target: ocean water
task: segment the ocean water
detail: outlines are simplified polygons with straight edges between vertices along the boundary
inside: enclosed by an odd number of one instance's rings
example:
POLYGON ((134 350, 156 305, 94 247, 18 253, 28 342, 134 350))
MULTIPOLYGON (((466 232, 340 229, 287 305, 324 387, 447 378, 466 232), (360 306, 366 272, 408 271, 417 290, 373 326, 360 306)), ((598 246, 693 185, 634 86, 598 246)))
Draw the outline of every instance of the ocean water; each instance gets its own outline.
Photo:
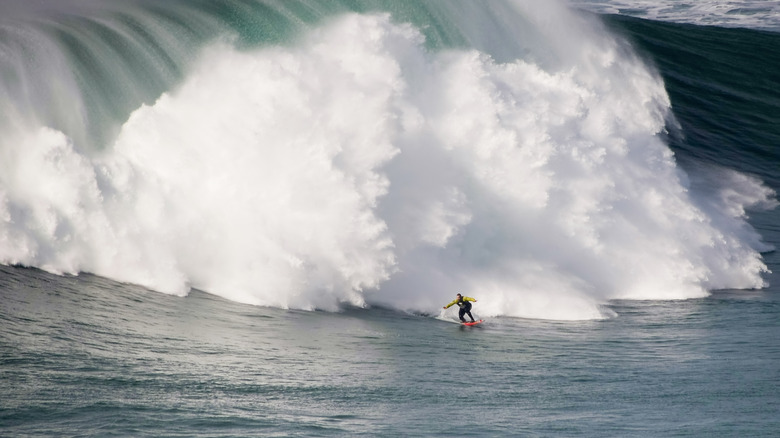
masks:
POLYGON ((461 436, 775 436, 780 434, 780 271, 778 211, 780 120, 780 62, 771 55, 780 44, 774 2, 678 3, 612 2, 452 2, 70 1, 10 1, 0 5, 0 409, 0 436, 461 436), (440 309, 458 292, 475 297, 474 314, 488 320, 478 327, 460 327, 454 309, 440 309))
POLYGON ((130 436, 462 436, 774 436, 780 428, 777 391, 779 342, 778 294, 764 291, 724 291, 705 298, 681 301, 619 301, 610 306, 619 316, 605 320, 565 321, 495 318, 475 328, 385 309, 346 309, 340 313, 292 311, 242 305, 196 291, 183 299, 96 277, 64 278, 18 268, 3 268, 3 433, 9 436, 111 435, 130 436))

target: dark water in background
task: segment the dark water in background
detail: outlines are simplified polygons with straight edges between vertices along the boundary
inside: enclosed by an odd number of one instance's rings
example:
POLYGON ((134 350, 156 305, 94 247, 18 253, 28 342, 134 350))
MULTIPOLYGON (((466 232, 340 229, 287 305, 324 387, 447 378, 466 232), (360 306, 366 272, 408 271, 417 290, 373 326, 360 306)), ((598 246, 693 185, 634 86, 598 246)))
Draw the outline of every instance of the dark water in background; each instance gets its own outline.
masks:
MULTIPOLYGON (((608 306, 618 315, 604 320, 558 322, 495 317, 479 327, 465 328, 433 318, 382 309, 348 309, 336 313, 291 311, 243 305, 197 291, 182 299, 93 276, 64 277, 24 268, 0 266, 0 434, 10 436, 112 435, 131 436, 337 436, 341 435, 618 436, 778 436, 780 430, 780 257, 774 252, 764 254, 770 287, 761 290, 717 291, 707 298, 678 301, 617 301, 608 306)), ((668 138, 682 166, 720 165, 754 175, 777 191, 780 135, 780 61, 773 54, 780 45, 779 34, 739 29, 730 30, 608 17, 609 25, 624 33, 656 64, 663 75, 680 128, 668 138)), ((751 221, 767 242, 780 246, 778 211, 752 213, 751 221)))
POLYGON ((674 114, 681 127, 680 131, 671 136, 670 144, 683 162, 696 161, 716 164, 756 175, 776 191, 780 188, 780 174, 778 170, 778 146, 780 142, 780 93, 777 86, 780 81, 780 59, 770 55, 780 47, 780 34, 775 32, 655 22, 619 16, 608 16, 607 21, 617 31, 627 35, 660 71, 671 99, 674 114))

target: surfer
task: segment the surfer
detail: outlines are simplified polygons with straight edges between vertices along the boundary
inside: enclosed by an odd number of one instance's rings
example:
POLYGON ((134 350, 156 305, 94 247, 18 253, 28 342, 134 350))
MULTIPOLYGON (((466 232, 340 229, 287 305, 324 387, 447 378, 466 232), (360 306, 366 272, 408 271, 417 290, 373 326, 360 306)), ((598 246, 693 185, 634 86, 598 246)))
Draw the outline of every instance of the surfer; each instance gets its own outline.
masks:
POLYGON ((472 302, 476 302, 477 300, 473 298, 469 297, 465 297, 458 293, 455 300, 443 307, 445 310, 456 303, 459 307, 459 319, 465 323, 466 321, 463 314, 467 314, 471 318, 471 322, 475 322, 475 320, 471 313, 472 302))

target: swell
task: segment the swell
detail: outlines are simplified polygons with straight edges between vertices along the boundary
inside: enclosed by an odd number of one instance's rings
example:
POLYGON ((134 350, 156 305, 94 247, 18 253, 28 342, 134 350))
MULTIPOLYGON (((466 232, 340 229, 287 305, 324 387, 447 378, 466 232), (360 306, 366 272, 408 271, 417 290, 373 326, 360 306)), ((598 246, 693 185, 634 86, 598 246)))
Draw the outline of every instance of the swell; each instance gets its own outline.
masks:
POLYGON ((604 17, 612 29, 629 37, 638 49, 660 70, 672 103, 672 109, 680 127, 669 138, 670 146, 684 159, 692 159, 738 170, 758 176, 775 190, 780 189, 780 181, 776 171, 780 158, 780 91, 776 85, 780 80, 780 60, 771 55, 780 44, 780 34, 759 30, 726 28, 657 22, 616 15, 604 17))

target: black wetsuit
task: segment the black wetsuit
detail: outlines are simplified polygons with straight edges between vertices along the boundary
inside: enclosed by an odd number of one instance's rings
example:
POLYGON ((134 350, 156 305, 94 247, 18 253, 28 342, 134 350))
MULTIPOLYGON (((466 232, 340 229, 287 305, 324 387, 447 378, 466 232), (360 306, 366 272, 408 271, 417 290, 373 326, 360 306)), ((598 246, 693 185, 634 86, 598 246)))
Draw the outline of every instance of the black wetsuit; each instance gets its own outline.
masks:
POLYGON ((475 321, 470 311, 472 307, 471 303, 467 301, 462 301, 463 305, 460 305, 460 303, 458 303, 460 307, 459 310, 459 319, 463 322, 465 322, 464 315, 464 313, 468 315, 472 322, 475 321))

